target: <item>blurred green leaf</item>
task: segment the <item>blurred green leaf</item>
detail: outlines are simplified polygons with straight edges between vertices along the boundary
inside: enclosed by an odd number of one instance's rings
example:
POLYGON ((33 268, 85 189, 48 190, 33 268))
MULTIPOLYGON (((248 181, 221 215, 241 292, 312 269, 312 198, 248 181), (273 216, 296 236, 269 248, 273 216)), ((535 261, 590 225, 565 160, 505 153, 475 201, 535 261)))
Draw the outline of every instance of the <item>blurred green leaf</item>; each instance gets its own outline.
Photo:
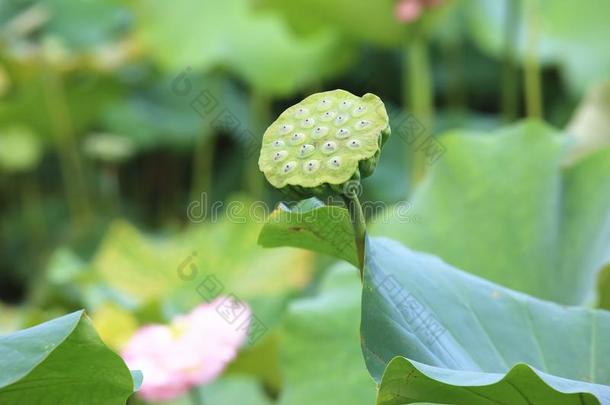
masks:
POLYGON ((281 350, 281 366, 285 376, 284 389, 278 403, 284 405, 316 404, 341 405, 372 404, 375 397, 375 385, 366 371, 361 354, 358 325, 360 308, 361 285, 357 274, 349 264, 341 263, 329 270, 320 286, 320 292, 314 297, 300 299, 292 302, 284 323, 281 350))
POLYGON ((378 404, 403 404, 426 400, 468 405, 499 403, 522 404, 610 404, 610 366, 606 360, 610 354, 610 340, 605 338, 610 332, 610 312, 558 305, 533 298, 460 271, 435 257, 412 251, 393 241, 384 239, 370 239, 367 244, 364 290, 362 301, 362 344, 367 367, 375 379, 380 382, 378 404))
POLYGON ((268 405, 272 403, 265 395, 260 385, 254 379, 243 376, 232 376, 223 378, 212 384, 204 388, 202 397, 205 404, 216 405, 232 404, 255 405, 268 405))
POLYGON ((96 404, 125 403, 136 387, 132 375, 120 357, 108 349, 99 338, 82 310, 31 328, 0 337, 0 356, 3 366, 0 372, 0 402, 7 404, 35 403, 40 404, 56 404, 62 402, 96 404))
POLYGON ((0 128, 0 168, 2 171, 13 172, 32 171, 38 165, 42 155, 42 146, 40 141, 32 131, 26 127, 20 126, 11 126, 9 127, 0 128))
MULTIPOLYGON (((188 231, 172 240, 158 241, 148 238, 126 223, 118 222, 111 226, 109 233, 91 265, 109 285, 131 297, 144 301, 162 298, 184 286, 185 281, 180 279, 179 266, 194 252, 193 261, 187 265, 194 264, 196 277, 200 282, 204 274, 217 276, 223 284, 232 288, 233 292, 251 297, 260 294, 270 294, 303 285, 310 270, 308 252, 297 252, 287 249, 261 252, 254 244, 249 249, 245 241, 255 236, 245 224, 239 231, 235 225, 231 223, 232 230, 218 229, 208 232, 202 229, 188 231), (229 245, 217 246, 221 240, 229 245)), ((195 300, 201 300, 195 290, 197 283, 192 283, 192 294, 195 300)), ((191 269, 186 268, 186 272, 190 273, 191 269)))
POLYGON ((134 145, 127 137, 108 133, 96 133, 88 136, 84 141, 83 147, 86 154, 92 158, 107 162, 119 163, 128 159, 134 152, 134 145))
POLYGON ((129 339, 136 331, 138 327, 138 322, 134 313, 121 307, 117 304, 112 302, 106 302, 95 309, 91 317, 92 322, 100 337, 108 346, 114 350, 119 351, 129 339))
POLYGON ((116 41, 124 34, 132 18, 125 0, 88 0, 84 1, 64 0, 43 0, 41 3, 49 14, 49 19, 44 28, 45 34, 58 37, 71 48, 78 50, 88 50, 106 43, 116 41))
MULTIPOLYGON (((538 0, 539 10, 539 53, 542 61, 548 64, 559 64, 570 88, 576 93, 581 94, 592 85, 610 76, 610 54, 607 50, 607 40, 608 30, 607 17, 610 13, 610 3, 604 0, 591 0, 575 6, 571 0, 538 0)), ((469 11, 468 24, 473 38, 482 49, 495 56, 500 56, 505 49, 504 39, 505 11, 508 3, 514 3, 514 0, 494 1, 477 0, 464 3, 469 11)), ((521 7, 521 18, 516 43, 519 57, 523 58, 525 46, 525 17, 523 13, 526 7, 521 7)))
POLYGON ((290 1, 274 0, 266 0, 268 4, 283 12, 290 21, 299 31, 308 32, 314 31, 335 30, 356 40, 383 45, 398 45, 406 31, 403 24, 396 19, 394 11, 396 2, 392 0, 384 0, 372 2, 341 0, 328 1, 320 0, 294 0, 290 1))
MULTIPOLYGON (((241 376, 229 376, 223 377, 203 387, 200 387, 195 395, 198 395, 202 403, 206 405, 226 405, 230 404, 251 405, 269 405, 273 402, 266 397, 259 383, 253 377, 241 376)), ((193 400, 188 395, 177 400, 158 403, 164 405, 189 405, 193 404, 193 400)))
POLYGON ((9 306, 4 304, 0 303, 0 335, 19 329, 23 325, 25 317, 22 310, 18 307, 9 306))
POLYGON ((124 90, 114 77, 96 74, 89 72, 75 72, 62 78, 61 86, 69 116, 65 117, 54 116, 54 109, 49 108, 49 98, 55 103, 62 102, 56 98, 57 94, 51 95, 46 82, 50 74, 45 66, 36 65, 27 67, 15 66, 19 76, 14 76, 14 91, 0 100, 0 121, 5 122, 26 123, 37 135, 46 140, 53 140, 57 119, 69 126, 75 136, 83 135, 98 119, 101 111, 108 105, 116 101, 124 90))
POLYGON ((372 228, 373 233, 391 236, 413 249, 434 253, 453 265, 508 287, 542 298, 568 304, 579 304, 592 298, 597 273, 607 261, 605 250, 610 243, 610 157, 610 149, 600 150, 573 166, 562 168, 561 162, 567 148, 565 138, 551 128, 536 122, 524 122, 489 134, 466 131, 455 131, 439 138, 447 151, 431 169, 428 176, 413 193, 409 215, 422 219, 417 224, 407 223, 397 214, 384 214, 372 228))
POLYGON ((566 159, 570 164, 596 150, 605 147, 610 146, 610 81, 599 84, 591 88, 573 116, 566 130, 576 141, 574 147, 566 159))
POLYGON ((309 85, 316 84, 323 78, 345 65, 348 55, 347 49, 340 47, 337 39, 332 35, 323 33, 304 37, 296 36, 276 14, 252 10, 248 0, 230 0, 219 2, 202 2, 182 0, 169 3, 162 0, 140 0, 137 9, 137 34, 148 53, 163 66, 172 71, 181 71, 189 66, 204 71, 217 67, 226 66, 249 82, 255 88, 267 94, 285 95, 309 85))
POLYGON ((126 96, 107 106, 101 113, 102 119, 107 131, 127 137, 138 149, 149 149, 156 147, 168 146, 172 147, 181 146, 185 147, 191 145, 197 137, 207 135, 208 131, 197 112, 190 107, 177 102, 169 96, 169 84, 166 89, 155 88, 147 89, 140 92, 126 96))
POLYGON ((146 235, 122 220, 112 224, 91 264, 91 268, 99 277, 98 284, 105 285, 123 298, 126 305, 142 305, 152 301, 159 301, 179 312, 187 310, 203 301, 214 298, 206 294, 234 294, 250 303, 254 311, 269 328, 285 305, 285 297, 294 291, 304 287, 309 280, 312 270, 312 258, 309 252, 288 249, 264 250, 255 244, 261 226, 258 222, 262 219, 253 214, 253 202, 234 200, 227 205, 227 214, 214 217, 221 213, 208 211, 207 216, 212 222, 190 227, 182 232, 163 237, 146 235), (222 289, 216 291, 208 291, 206 286, 211 282, 222 289))
POLYGON ((245 374, 251 376, 256 376, 271 392, 276 393, 280 391, 282 386, 282 378, 279 361, 279 350, 280 340, 276 328, 273 332, 267 335, 255 347, 248 347, 241 350, 236 360, 229 364, 225 374, 229 376, 237 376, 245 374))

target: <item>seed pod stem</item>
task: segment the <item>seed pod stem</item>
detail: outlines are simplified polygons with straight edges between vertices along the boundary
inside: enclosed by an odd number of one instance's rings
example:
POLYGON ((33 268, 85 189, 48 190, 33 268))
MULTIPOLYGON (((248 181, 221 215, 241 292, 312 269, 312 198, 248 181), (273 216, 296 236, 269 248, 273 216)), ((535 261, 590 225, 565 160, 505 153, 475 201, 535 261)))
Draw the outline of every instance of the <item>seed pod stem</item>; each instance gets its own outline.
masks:
POLYGON ((356 193, 351 193, 347 194, 341 194, 347 206, 354 231, 355 237, 355 242, 358 254, 359 269, 361 280, 363 280, 364 261, 366 234, 366 223, 361 204, 356 193))

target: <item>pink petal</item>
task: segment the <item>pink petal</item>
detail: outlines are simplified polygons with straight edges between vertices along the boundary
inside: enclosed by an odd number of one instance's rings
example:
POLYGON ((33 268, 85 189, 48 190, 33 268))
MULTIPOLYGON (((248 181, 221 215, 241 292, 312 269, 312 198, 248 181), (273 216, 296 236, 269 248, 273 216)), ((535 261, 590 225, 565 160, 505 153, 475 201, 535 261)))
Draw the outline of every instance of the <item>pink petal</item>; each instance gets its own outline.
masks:
POLYGON ((230 323, 219 314, 217 307, 225 298, 221 298, 211 303, 198 306, 187 315, 176 317, 172 323, 172 327, 161 325, 152 325, 144 326, 134 334, 122 352, 123 357, 130 368, 142 370, 144 377, 140 393, 143 398, 150 401, 170 400, 182 395, 195 385, 207 384, 219 376, 228 364, 237 356, 239 348, 246 339, 251 313, 249 308, 245 307, 239 317, 234 323, 230 323))
POLYGON ((419 18, 422 12, 422 4, 417 0, 400 0, 396 5, 395 12, 395 16, 398 21, 407 22, 411 22, 419 18))

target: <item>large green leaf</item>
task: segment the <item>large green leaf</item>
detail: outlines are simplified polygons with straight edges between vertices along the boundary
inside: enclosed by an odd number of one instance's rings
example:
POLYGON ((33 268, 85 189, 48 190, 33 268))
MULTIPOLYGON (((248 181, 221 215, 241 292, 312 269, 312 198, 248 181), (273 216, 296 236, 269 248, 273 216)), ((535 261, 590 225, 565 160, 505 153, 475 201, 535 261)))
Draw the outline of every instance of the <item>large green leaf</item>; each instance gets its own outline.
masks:
POLYGON ((81 404, 124 404, 139 384, 134 379, 122 359, 103 344, 83 311, 79 311, 31 328, 0 337, 0 404, 56 404, 60 403, 81 404))
POLYGON ((375 394, 375 384, 366 372, 359 343, 359 332, 361 284, 352 266, 342 263, 330 269, 321 285, 319 294, 313 297, 300 299, 291 303, 284 323, 281 350, 281 364, 285 380, 279 404, 284 405, 319 404, 338 405, 368 405, 374 402, 375 394))
MULTIPOLYGON (((590 0, 575 7, 571 0, 536 0, 539 7, 539 43, 538 50, 543 62, 555 63, 561 66, 563 74, 572 90, 581 93, 593 84, 609 77, 610 57, 605 39, 609 33, 607 18, 610 12, 610 3, 604 0, 590 0)), ((519 2, 514 0, 496 1, 477 0, 464 3, 469 7, 469 27, 473 37, 482 49, 499 57, 504 50, 505 18, 507 5, 512 3, 518 7, 519 2)), ((516 42, 518 53, 523 59, 527 39, 525 33, 525 7, 521 7, 521 19, 516 42)))
POLYGON ((610 312, 557 305, 510 290, 459 270, 430 255, 414 252, 394 241, 383 239, 370 239, 367 244, 366 265, 362 307, 362 347, 369 371, 380 384, 378 404, 402 404, 420 401, 445 402, 456 404, 581 404, 610 403, 610 338, 610 312))
POLYGON ((267 220, 260 233, 258 243, 265 247, 293 246, 331 255, 358 266, 358 261, 353 230, 348 211, 344 208, 337 206, 327 206, 315 198, 302 201, 291 208, 283 204, 278 207, 267 220))
POLYGON ((398 239, 411 248, 436 254, 453 265, 508 287, 542 298, 568 304, 579 304, 591 298, 597 273, 608 260, 607 250, 610 241, 610 148, 602 149, 588 156, 572 166, 562 167, 561 163, 566 151, 566 138, 551 128, 535 121, 529 121, 505 128, 491 134, 457 130, 440 138, 447 151, 432 168, 428 176, 413 192, 410 214, 422 219, 415 224, 385 215, 373 228, 373 232, 398 239))
POLYGON ((204 70, 225 65, 244 78, 261 91, 271 94, 287 94, 304 86, 314 83, 344 66, 350 50, 339 46, 337 38, 329 33, 321 33, 304 37, 295 35, 276 14, 267 12, 253 11, 249 0, 204 1, 182 0, 171 2, 160 0, 141 0, 138 9, 138 36, 151 55, 165 67, 178 72, 190 66, 204 70))

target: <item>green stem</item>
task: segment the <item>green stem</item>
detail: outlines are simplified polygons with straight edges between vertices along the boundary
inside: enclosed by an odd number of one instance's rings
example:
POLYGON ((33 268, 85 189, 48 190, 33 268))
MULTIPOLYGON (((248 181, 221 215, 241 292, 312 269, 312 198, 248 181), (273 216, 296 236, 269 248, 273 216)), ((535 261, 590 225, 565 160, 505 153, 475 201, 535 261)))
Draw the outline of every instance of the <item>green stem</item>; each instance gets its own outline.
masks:
POLYGON ((355 235, 355 240, 358 256, 360 278, 363 279, 365 253, 366 233, 366 223, 362 208, 357 195, 355 193, 351 195, 342 195, 343 198, 347 206, 355 235))
POLYGON ((100 182, 101 194, 103 195, 107 208, 107 212, 113 217, 121 217, 121 201, 119 175, 119 166, 115 163, 104 163, 100 169, 100 182))
POLYGON ((464 80, 464 68, 462 56, 464 51, 463 41, 458 38, 448 41, 443 42, 443 57, 449 73, 449 77, 447 85, 446 99, 449 106, 455 110, 460 111, 464 111, 466 104, 466 88, 464 80))
MULTIPOLYGON (((429 135, 432 131, 433 119, 433 99, 432 78, 431 69, 428 52, 427 39, 421 29, 421 27, 414 27, 414 35, 405 43, 404 60, 403 98, 405 103, 408 107, 415 118, 424 128, 424 136, 429 135)), ((422 152, 413 149, 418 143, 418 141, 412 145, 408 146, 408 156, 412 158, 411 169, 411 185, 419 182, 425 173, 425 160, 422 152)))
POLYGON ((215 134, 209 134, 210 129, 206 129, 202 135, 198 139, 195 146, 195 150, 193 156, 193 167, 191 191, 191 201, 199 201, 203 192, 207 193, 208 197, 212 193, 213 185, 213 175, 214 151, 216 143, 215 134))
POLYGON ((538 0, 526 0, 526 21, 527 25, 526 42, 525 69, 525 80, 526 106, 527 116, 533 118, 542 118, 543 114, 540 66, 538 55, 539 12, 539 7, 538 0))
POLYGON ((83 167, 74 137, 74 132, 70 118, 69 108, 65 96, 61 78, 52 66, 47 66, 43 75, 43 83, 46 106, 49 113, 59 157, 60 168, 70 210, 75 222, 81 225, 89 222, 91 212, 83 167))
POLYGON ((39 260, 43 255, 46 249, 47 233, 45 216, 42 207, 42 203, 37 182, 32 173, 28 173, 22 175, 21 194, 21 202, 24 212, 24 216, 26 224, 29 228, 29 232, 31 236, 32 247, 32 251, 37 253, 39 260))
POLYGON ((520 4, 521 0, 505 0, 506 4, 504 35, 504 56, 501 101, 504 122, 510 122, 515 120, 517 116, 517 102, 518 97, 517 74, 515 59, 516 47, 519 24, 520 4))

